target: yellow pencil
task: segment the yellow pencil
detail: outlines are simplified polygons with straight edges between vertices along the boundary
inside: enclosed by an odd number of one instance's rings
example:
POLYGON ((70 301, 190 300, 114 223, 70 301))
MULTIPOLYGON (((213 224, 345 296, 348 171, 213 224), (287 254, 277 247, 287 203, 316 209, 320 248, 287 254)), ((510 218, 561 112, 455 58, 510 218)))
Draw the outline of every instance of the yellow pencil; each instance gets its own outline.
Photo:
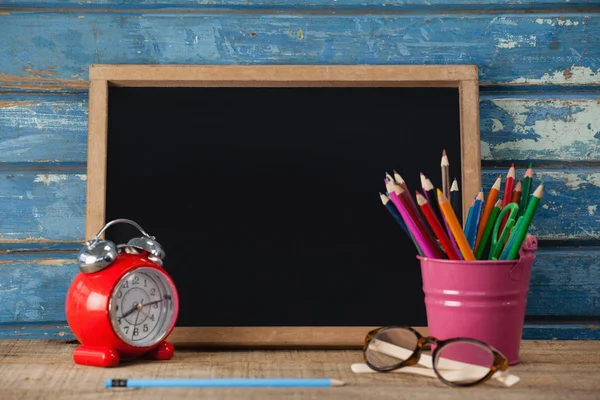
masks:
POLYGON ((475 260, 475 257, 455 214, 448 200, 441 190, 437 189, 438 204, 449 226, 452 233, 463 256, 464 260, 475 260))

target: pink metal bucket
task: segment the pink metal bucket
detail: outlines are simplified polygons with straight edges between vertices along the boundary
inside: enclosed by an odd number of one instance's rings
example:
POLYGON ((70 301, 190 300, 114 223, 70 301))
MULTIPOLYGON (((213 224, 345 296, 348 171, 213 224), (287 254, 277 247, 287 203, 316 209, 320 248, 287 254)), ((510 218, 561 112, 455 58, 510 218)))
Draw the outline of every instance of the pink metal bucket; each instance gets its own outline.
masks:
POLYGON ((520 251, 520 259, 512 261, 455 261, 417 257, 420 259, 427 318, 430 335, 440 339, 446 339, 456 337, 468 337, 480 340, 492 346, 504 354, 512 365, 519 363, 519 350, 522 334, 531 270, 538 242, 534 236, 528 236, 520 251))

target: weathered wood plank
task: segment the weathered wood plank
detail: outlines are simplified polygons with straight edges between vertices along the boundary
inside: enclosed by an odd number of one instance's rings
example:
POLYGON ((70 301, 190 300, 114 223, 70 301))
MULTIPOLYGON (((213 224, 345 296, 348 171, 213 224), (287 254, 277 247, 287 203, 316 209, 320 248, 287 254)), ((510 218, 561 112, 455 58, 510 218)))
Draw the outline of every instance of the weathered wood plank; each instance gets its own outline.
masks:
POLYGON ((3 378, 3 398, 37 400, 137 399, 150 400, 207 398, 265 400, 287 398, 358 400, 369 399, 420 400, 427 399, 462 400, 510 398, 516 400, 546 400, 597 399, 600 382, 597 378, 600 370, 596 355, 600 347, 600 343, 595 341, 523 341, 521 348, 521 364, 511 367, 508 372, 519 377, 521 381, 509 389, 492 379, 484 384, 469 388, 450 388, 437 379, 402 373, 375 373, 357 374, 352 372, 350 365, 363 362, 361 350, 248 350, 235 352, 177 347, 174 358, 168 361, 135 360, 121 363, 118 368, 96 368, 77 366, 71 356, 78 343, 63 339, 42 341, 22 340, 7 340, 0 342, 0 372, 3 378), (347 385, 331 388, 235 388, 123 389, 105 389, 105 379, 124 378, 152 378, 227 378, 279 377, 328 378, 342 380, 347 385))
POLYGON ((0 170, 0 194, 2 202, 0 209, 0 241, 6 243, 18 241, 23 242, 54 242, 61 241, 66 242, 83 241, 85 221, 85 202, 86 180, 85 172, 78 173, 71 171, 50 172, 41 170, 13 171, 0 170))
MULTIPOLYGON (((56 321, 64 321, 64 304, 67 291, 71 281, 78 271, 76 260, 76 253, 64 253, 0 254, 0 324, 18 325, 24 323, 46 323, 56 321)), ((533 268, 527 310, 527 315, 560 316, 600 316, 600 249, 582 250, 562 250, 540 249, 533 268)))
MULTIPOLYGON (((600 173, 596 168, 582 169, 567 169, 555 170, 549 169, 537 170, 534 163, 534 170, 533 185, 535 189, 543 180, 545 184, 545 193, 529 231, 541 239, 580 239, 597 240, 600 235, 600 219, 596 213, 600 196, 600 173)), ((489 191, 498 174, 502 174, 504 181, 508 168, 504 169, 483 169, 482 174, 482 181, 485 192, 489 191)), ((517 180, 522 179, 526 168, 517 169, 517 180)))
POLYGON ((0 323, 45 323, 65 320, 65 301, 68 288, 72 280, 79 271, 76 262, 76 254, 57 254, 53 253, 35 254, 22 255, 0 255, 0 306, 0 323))
POLYGON ((425 2, 414 0, 299 0, 291 2, 286 0, 162 0, 158 1, 146 0, 137 1, 133 3, 125 0, 114 1, 100 0, 88 0, 84 2, 80 0, 65 0, 61 1, 53 0, 28 1, 18 0, 4 0, 1 5, 6 8, 64 8, 89 9, 108 8, 122 10, 135 9, 153 10, 172 9, 204 9, 214 7, 232 9, 264 8, 273 9, 290 9, 323 8, 339 10, 352 9, 417 10, 434 10, 438 9, 449 10, 491 10, 550 9, 554 8, 571 9, 591 6, 589 0, 450 0, 432 0, 425 2))
POLYGON ((572 316, 586 315, 591 316, 600 316, 600 248, 586 249, 574 249, 542 249, 538 250, 536 259, 533 265, 528 298, 527 315, 572 316))
MULTIPOLYGON (((0 195, 3 201, 3 206, 0 210, 0 242, 5 243, 15 242, 16 246, 23 242, 80 242, 84 240, 86 175, 84 171, 75 170, 57 171, 46 171, 24 170, 16 167, 11 172, 11 168, 0 170, 0 195)), ((531 232, 541 239, 573 239, 596 240, 600 229, 600 221, 596 215, 600 190, 600 173, 596 168, 566 170, 535 170, 534 182, 538 183, 544 180, 546 184, 546 193, 532 225, 531 232)), ((483 174, 483 184, 485 188, 490 188, 497 174, 505 174, 506 170, 492 169, 484 169, 483 174)), ((517 178, 521 178, 524 171, 517 171, 517 178)))
POLYGON ((600 157, 600 93, 592 93, 587 95, 564 96, 552 94, 542 96, 538 95, 522 96, 515 94, 504 96, 497 94, 481 95, 480 104, 482 160, 554 160, 577 161, 598 161, 600 157))
MULTIPOLYGON (((480 104, 482 160, 537 160, 600 161, 600 93, 579 94, 575 95, 556 94, 542 95, 506 94, 485 94, 481 96, 480 104)), ((87 158, 87 94, 43 95, 22 94, 0 94, 0 151, 3 155, 2 162, 64 162, 85 163, 87 158)))
POLYGON ((13 95, 0 94, 0 151, 2 163, 37 162, 85 162, 87 153, 87 95, 50 95, 42 96, 25 94, 13 95))
POLYGON ((349 15, 275 14, 216 14, 212 15, 175 13, 54 13, 9 11, 0 16, 0 53, 4 55, 0 61, 0 87, 36 88, 87 87, 88 65, 93 63, 136 64, 459 64, 478 64, 482 84, 594 85, 600 84, 600 14, 592 12, 577 14, 537 14, 523 13, 507 15, 464 13, 432 15, 424 14, 390 15, 364 14, 349 15))

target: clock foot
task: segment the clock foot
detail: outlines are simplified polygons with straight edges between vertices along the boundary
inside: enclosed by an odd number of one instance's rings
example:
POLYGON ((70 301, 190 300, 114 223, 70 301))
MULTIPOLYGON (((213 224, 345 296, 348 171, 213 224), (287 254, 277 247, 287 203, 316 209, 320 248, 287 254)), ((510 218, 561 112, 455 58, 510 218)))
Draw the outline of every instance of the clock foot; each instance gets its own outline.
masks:
POLYGON ((157 347, 146 353, 145 357, 150 359, 157 360, 167 360, 172 358, 174 353, 174 346, 169 342, 163 340, 157 347))
POLYGON ((90 347, 81 345, 74 350, 73 357, 76 364, 103 367, 109 367, 116 366, 120 360, 120 356, 118 352, 112 348, 100 347, 90 347))

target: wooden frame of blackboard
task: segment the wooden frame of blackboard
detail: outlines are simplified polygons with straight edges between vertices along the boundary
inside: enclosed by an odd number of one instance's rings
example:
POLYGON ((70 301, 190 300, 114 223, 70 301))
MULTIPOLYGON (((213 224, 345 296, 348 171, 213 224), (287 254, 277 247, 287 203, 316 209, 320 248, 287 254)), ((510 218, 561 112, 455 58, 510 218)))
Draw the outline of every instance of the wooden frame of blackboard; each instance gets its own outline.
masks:
MULTIPOLYGON (((89 97, 86 220, 85 234, 87 239, 93 237, 105 223, 106 170, 107 166, 108 90, 109 86, 124 87, 453 87, 458 88, 459 96, 461 160, 461 188, 464 198, 473 198, 481 186, 479 98, 478 71, 475 65, 341 65, 331 66, 309 65, 262 65, 258 66, 192 65, 91 65, 89 73, 90 84, 89 97)), ((374 327, 289 327, 177 327, 173 334, 177 343, 213 346, 242 347, 337 347, 347 348, 361 346, 366 332, 374 327)), ((468 209, 468 202, 463 202, 463 216, 468 209)))

